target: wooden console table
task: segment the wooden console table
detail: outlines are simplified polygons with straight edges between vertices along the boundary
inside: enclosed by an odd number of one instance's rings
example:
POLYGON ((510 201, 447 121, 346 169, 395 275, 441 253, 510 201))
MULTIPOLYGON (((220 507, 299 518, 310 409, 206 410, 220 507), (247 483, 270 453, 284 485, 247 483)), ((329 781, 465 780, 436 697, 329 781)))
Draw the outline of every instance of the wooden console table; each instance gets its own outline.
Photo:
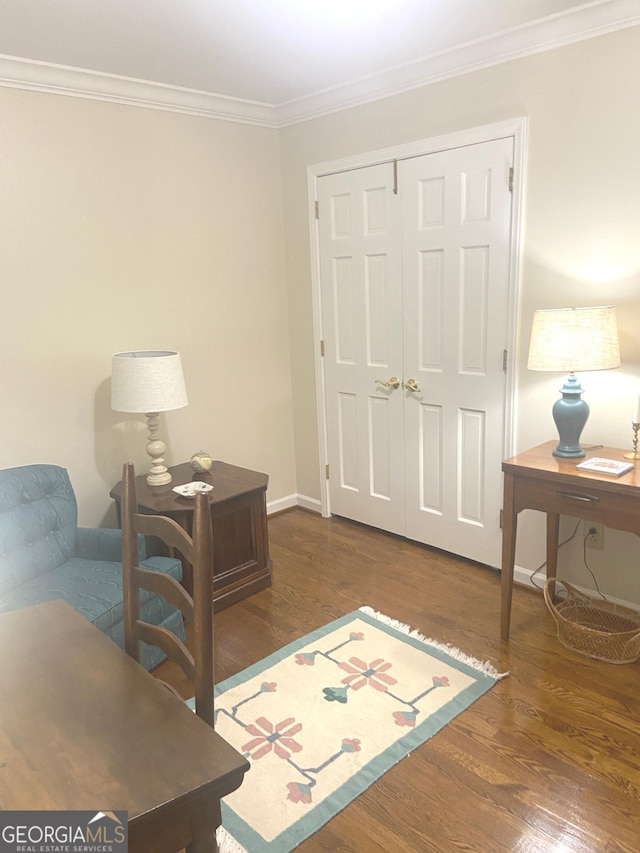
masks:
POLYGON ((221 821, 220 799, 239 787, 250 763, 158 681, 66 602, 58 600, 0 614, 0 720, 0 803, 3 810, 127 810, 130 853, 175 853, 189 844, 191 853, 211 853, 217 849, 214 832, 221 821))
POLYGON ((502 469, 504 474, 503 529, 501 595, 501 638, 506 641, 509 637, 518 512, 524 509, 532 509, 545 512, 547 516, 546 548, 547 552, 547 578, 555 578, 557 567, 559 521, 561 515, 573 516, 599 523, 611 528, 628 531, 640 536, 640 459, 634 469, 619 477, 578 470, 575 465, 589 458, 602 457, 623 461, 623 449, 604 447, 588 448, 583 459, 562 459, 551 454, 558 441, 550 441, 503 461, 502 469))
MULTIPOLYGON (((194 504, 193 498, 186 498, 174 493, 173 487, 197 480, 213 484, 213 489, 208 494, 212 518, 214 542, 214 610, 219 610, 271 584, 272 565, 269 553, 266 508, 267 475, 215 460, 212 467, 207 473, 195 473, 188 462, 169 468, 173 479, 169 485, 149 487, 145 475, 136 477, 136 490, 140 512, 170 516, 191 535, 194 504)), ((183 559, 183 584, 188 591, 192 591, 191 565, 183 559)), ((109 493, 116 502, 119 522, 122 487, 121 481, 109 493)))

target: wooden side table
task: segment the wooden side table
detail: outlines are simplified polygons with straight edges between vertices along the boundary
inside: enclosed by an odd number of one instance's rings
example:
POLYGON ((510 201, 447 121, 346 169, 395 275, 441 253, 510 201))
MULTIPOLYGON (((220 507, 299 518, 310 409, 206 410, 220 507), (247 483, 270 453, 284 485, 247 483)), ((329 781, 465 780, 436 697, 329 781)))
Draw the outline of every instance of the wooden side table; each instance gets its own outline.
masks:
MULTIPOLYGON (((558 441, 550 441, 503 461, 504 483, 501 600, 501 638, 508 641, 509 636, 518 513, 525 508, 545 512, 547 516, 546 548, 547 552, 547 578, 556 578, 560 515, 572 516, 603 524, 608 527, 631 532, 640 535, 640 462, 630 471, 620 477, 585 471, 575 468, 584 459, 562 459, 551 454, 558 441)), ((623 461, 623 449, 598 447, 586 451, 586 458, 601 457, 623 461)))
MULTIPOLYGON (((267 475, 215 460, 211 470, 205 473, 194 473, 188 462, 170 468, 172 484, 150 487, 146 482, 146 475, 135 477, 139 511, 170 516, 191 535, 194 501, 176 494, 172 487, 197 480, 213 484, 213 489, 208 494, 212 518, 214 541, 214 587, 213 594, 214 610, 219 610, 271 584, 272 566, 269 554, 266 507, 267 475)), ((181 556, 183 567, 183 584, 188 591, 192 592, 192 568, 181 556)), ((119 522, 122 487, 121 481, 109 493, 116 502, 119 522)))

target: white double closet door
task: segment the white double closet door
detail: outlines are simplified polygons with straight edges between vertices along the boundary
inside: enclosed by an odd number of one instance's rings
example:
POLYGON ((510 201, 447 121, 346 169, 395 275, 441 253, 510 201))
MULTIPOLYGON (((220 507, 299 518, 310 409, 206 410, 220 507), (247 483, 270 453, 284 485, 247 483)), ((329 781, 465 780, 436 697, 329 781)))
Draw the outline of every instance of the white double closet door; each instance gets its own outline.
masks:
POLYGON ((318 178, 319 232, 327 452, 331 512, 494 566, 500 566, 502 482, 501 467, 504 445, 511 222, 510 168, 513 162, 513 138, 506 138, 318 178))

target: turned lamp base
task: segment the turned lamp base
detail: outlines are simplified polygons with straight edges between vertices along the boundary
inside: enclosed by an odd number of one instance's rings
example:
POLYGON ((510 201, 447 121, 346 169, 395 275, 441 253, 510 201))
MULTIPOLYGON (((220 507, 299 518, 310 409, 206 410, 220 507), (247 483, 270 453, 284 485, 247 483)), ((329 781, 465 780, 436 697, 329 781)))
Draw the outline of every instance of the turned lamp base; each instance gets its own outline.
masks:
POLYGON ((146 413, 148 433, 149 432, 146 449, 147 454, 151 457, 151 466, 147 475, 146 481, 149 486, 160 486, 172 483, 172 476, 165 465, 164 455, 166 450, 166 446, 159 436, 159 413, 146 413))
POLYGON ((580 436, 589 416, 589 406, 581 397, 583 390, 575 374, 571 373, 561 389, 562 397, 555 402, 552 411, 554 421, 558 430, 560 440, 558 446, 553 450, 553 455, 563 458, 579 458, 584 456, 585 452, 580 446, 579 442, 580 436))

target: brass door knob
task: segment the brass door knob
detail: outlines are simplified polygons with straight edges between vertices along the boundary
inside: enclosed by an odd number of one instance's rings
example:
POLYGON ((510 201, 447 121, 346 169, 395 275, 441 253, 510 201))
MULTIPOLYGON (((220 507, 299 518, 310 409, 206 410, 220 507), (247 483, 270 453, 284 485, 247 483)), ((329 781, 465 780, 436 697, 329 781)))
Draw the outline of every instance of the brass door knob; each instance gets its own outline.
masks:
POLYGON ((380 379, 375 380, 376 384, 379 384, 385 387, 393 389, 397 389, 400 385, 400 380, 395 376, 391 376, 388 381, 378 380, 380 379))
POLYGON ((403 383, 403 388, 410 391, 415 392, 419 392, 420 388, 416 380, 412 378, 409 378, 406 383, 403 383))

